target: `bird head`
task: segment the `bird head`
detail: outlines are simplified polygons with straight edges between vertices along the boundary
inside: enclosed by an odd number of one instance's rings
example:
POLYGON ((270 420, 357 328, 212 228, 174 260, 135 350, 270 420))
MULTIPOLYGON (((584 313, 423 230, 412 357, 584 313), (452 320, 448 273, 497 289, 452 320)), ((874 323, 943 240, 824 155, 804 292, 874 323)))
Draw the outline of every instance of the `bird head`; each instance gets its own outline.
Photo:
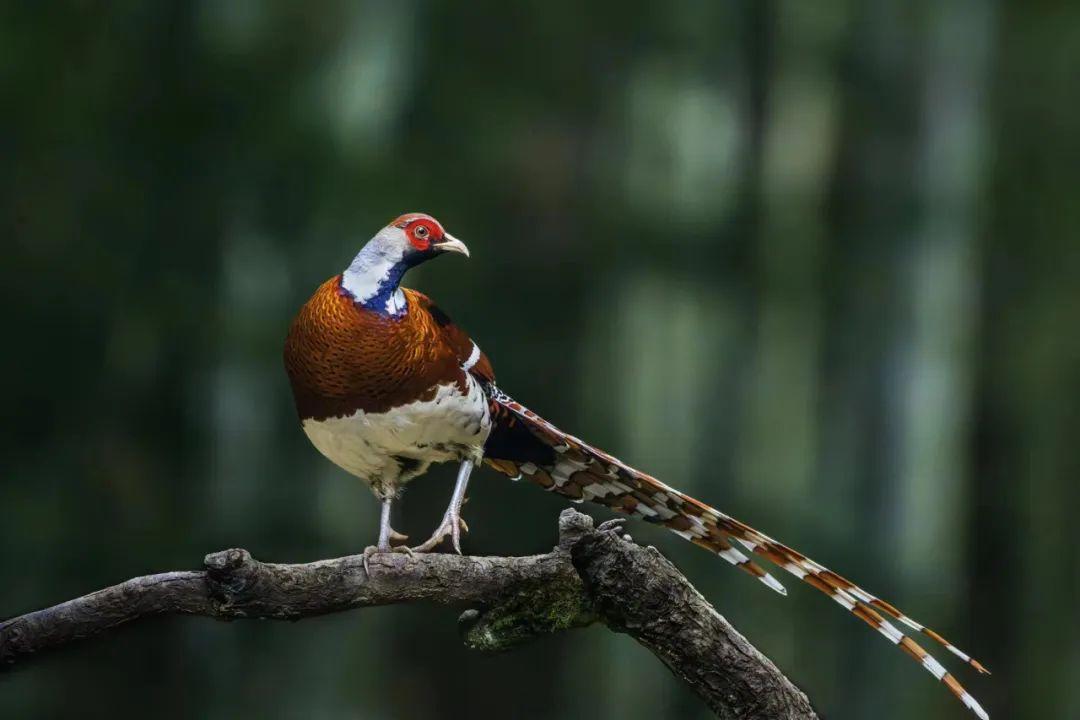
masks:
POLYGON ((448 233, 436 219, 423 213, 407 213, 399 217, 386 226, 370 242, 379 245, 387 257, 395 258, 409 266, 414 266, 443 253, 452 252, 470 256, 466 245, 448 233))
POLYGON ((436 219, 423 213, 407 213, 397 218, 378 232, 360 251, 342 277, 342 286, 359 303, 372 309, 382 309, 394 315, 399 306, 400 298, 395 294, 402 277, 407 270, 443 253, 451 252, 470 256, 466 245, 448 233, 436 219))

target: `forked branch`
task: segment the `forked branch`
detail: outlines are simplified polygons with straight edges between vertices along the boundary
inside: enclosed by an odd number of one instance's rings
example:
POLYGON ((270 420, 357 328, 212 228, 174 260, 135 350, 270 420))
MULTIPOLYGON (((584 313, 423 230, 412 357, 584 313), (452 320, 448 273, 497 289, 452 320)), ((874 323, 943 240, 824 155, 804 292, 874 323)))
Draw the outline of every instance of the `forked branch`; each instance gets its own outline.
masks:
POLYGON ((0 667, 9 668, 34 656, 144 617, 170 614, 197 615, 226 620, 253 618, 293 620, 356 608, 426 600, 445 605, 470 607, 458 620, 465 644, 483 651, 503 651, 542 635, 601 622, 614 631, 626 633, 650 650, 721 718, 748 720, 817 718, 805 695, 727 622, 657 550, 636 545, 611 523, 594 528, 592 518, 568 509, 559 518, 559 544, 548 554, 525 557, 476 557, 441 554, 372 556, 367 573, 361 555, 297 565, 261 563, 244 550, 232 549, 206 556, 203 571, 183 571, 140 577, 61 604, 0 622, 0 667))

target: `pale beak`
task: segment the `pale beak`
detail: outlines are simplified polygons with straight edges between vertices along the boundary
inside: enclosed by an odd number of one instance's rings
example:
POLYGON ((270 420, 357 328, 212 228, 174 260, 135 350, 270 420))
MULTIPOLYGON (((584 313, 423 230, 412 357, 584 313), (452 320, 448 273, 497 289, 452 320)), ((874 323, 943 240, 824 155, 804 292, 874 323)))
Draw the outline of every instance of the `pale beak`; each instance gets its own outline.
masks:
POLYGON ((443 241, 436 243, 435 248, 441 251, 448 251, 462 254, 467 257, 471 255, 465 244, 448 233, 445 232, 443 241))

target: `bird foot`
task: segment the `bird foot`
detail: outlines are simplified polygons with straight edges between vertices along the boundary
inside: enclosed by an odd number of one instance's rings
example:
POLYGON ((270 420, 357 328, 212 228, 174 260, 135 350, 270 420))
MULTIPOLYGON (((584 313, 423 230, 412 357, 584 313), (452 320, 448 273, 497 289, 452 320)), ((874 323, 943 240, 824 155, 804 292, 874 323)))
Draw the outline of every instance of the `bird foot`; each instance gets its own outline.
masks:
POLYGON ((412 551, 419 553, 430 552, 439 545, 449 536, 452 541, 453 549, 457 554, 461 555, 460 538, 462 533, 468 533, 469 529, 465 521, 458 515, 447 512, 444 516, 442 522, 429 539, 420 545, 413 547, 412 551))
MULTIPOLYGON (((406 545, 390 545, 383 547, 373 545, 365 548, 363 552, 363 564, 366 574, 370 575, 369 562, 370 558, 374 555, 388 553, 401 553, 412 557, 414 553, 413 549, 406 545)), ((407 540, 407 536, 392 531, 391 539, 398 540, 407 540)))

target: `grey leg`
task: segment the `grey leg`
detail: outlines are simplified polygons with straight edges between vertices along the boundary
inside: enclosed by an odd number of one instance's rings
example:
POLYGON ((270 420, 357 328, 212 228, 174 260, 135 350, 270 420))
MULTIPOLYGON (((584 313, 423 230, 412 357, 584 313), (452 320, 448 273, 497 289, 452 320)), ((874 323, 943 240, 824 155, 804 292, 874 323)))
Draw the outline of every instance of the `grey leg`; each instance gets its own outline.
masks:
POLYGON ((388 552, 390 549, 390 538, 393 531, 390 525, 390 521, 392 500, 387 498, 382 500, 381 508, 380 527, 379 537, 376 549, 380 552, 388 552))
POLYGON ((472 460, 464 460, 461 464, 449 506, 446 512, 446 516, 456 520, 460 520, 460 514, 465 498, 467 487, 474 464, 472 460))
POLYGON ((419 552, 425 552, 429 551, 441 543, 447 536, 451 537, 454 549, 457 553, 461 555, 460 536, 463 529, 467 532, 468 528, 460 516, 462 506, 464 501, 470 475, 474 467, 474 461, 465 459, 461 464, 450 502, 441 523, 429 540, 412 550, 419 552))

